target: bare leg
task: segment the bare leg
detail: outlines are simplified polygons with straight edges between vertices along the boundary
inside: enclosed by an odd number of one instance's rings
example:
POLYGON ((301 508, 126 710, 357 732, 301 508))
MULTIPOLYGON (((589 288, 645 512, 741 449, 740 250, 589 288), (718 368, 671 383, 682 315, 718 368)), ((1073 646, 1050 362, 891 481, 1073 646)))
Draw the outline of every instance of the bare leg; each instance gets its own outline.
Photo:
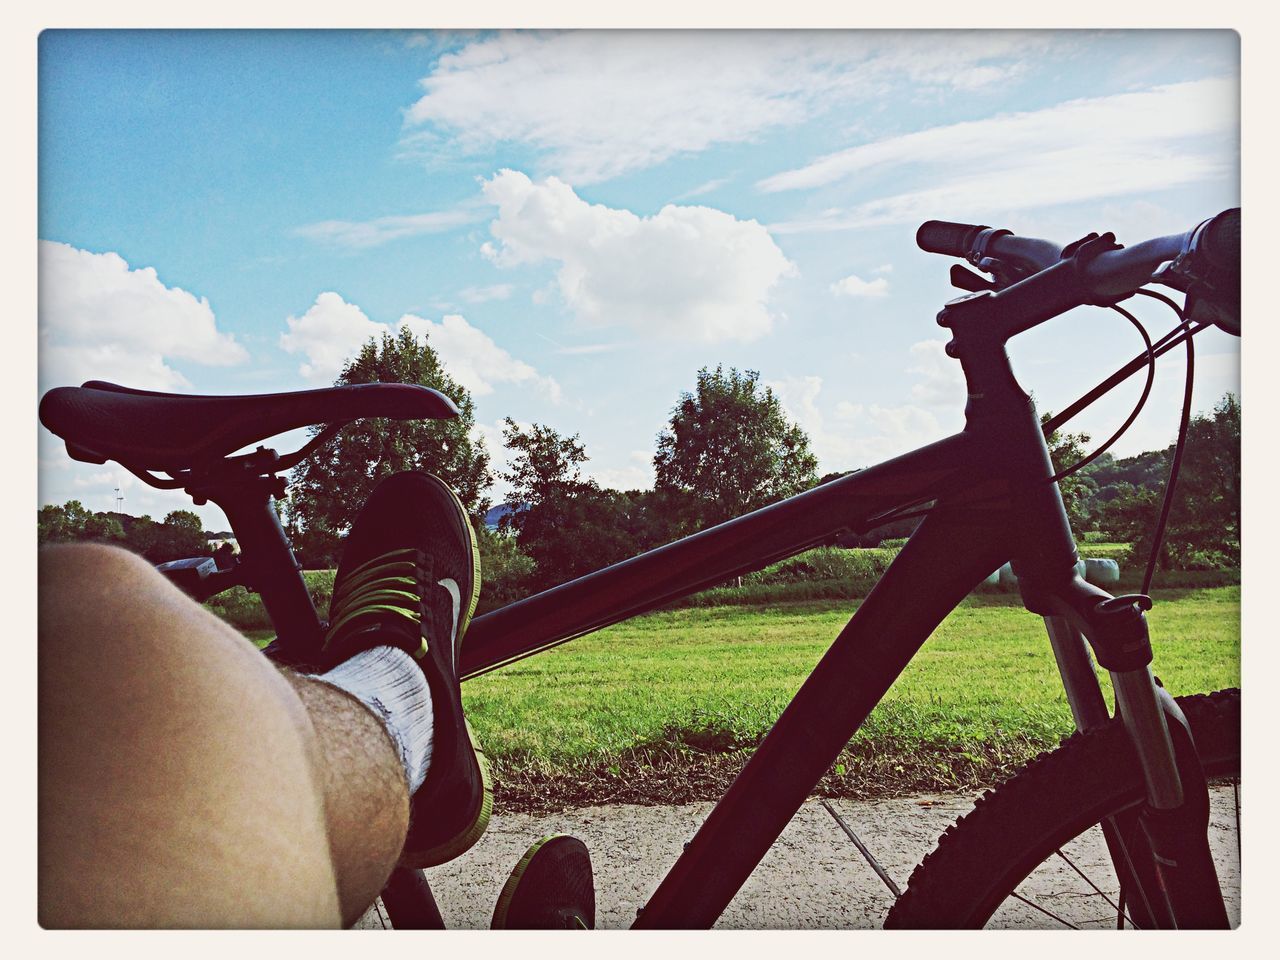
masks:
POLYGON ((407 792, 396 754, 380 725, 353 699, 300 678, 285 679, 245 638, 178 592, 142 559, 115 548, 82 545, 44 549, 39 559, 39 920, 45 927, 335 927, 373 899, 399 854, 407 821, 407 792))
POLYGON ((335 868, 343 926, 350 926, 364 913, 384 886, 401 851, 409 822, 409 795, 404 773, 384 728, 360 702, 333 687, 295 674, 285 673, 311 716, 321 757, 319 780, 324 796, 331 855, 335 868), (370 762, 370 752, 387 762, 370 762), (382 757, 377 744, 384 744, 386 756, 382 757))

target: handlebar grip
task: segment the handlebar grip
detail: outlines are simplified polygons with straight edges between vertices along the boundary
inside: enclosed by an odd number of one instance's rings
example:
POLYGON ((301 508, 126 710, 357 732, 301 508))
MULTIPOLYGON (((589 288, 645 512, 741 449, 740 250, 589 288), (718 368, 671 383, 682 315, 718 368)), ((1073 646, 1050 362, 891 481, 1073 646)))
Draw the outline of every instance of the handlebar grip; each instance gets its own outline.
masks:
POLYGON ((977 225, 931 220, 921 225, 916 234, 916 242, 919 248, 927 252, 957 257, 966 257, 980 232, 989 228, 983 225, 977 225))
POLYGON ((1206 224, 1198 249, 1212 268, 1229 273, 1238 274, 1240 267, 1240 208, 1234 208, 1222 212, 1213 218, 1206 224))

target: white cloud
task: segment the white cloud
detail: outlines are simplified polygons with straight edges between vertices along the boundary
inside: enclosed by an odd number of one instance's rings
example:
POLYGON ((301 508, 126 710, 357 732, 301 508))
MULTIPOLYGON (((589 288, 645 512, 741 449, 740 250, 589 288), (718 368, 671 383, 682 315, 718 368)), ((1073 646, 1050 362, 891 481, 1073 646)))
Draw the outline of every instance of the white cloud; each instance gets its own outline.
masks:
POLYGON ((482 185, 485 197, 498 207, 498 217, 490 226, 498 245, 488 245, 484 253, 501 266, 550 260, 559 262, 557 281, 560 295, 581 321, 592 326, 627 325, 648 335, 709 342, 756 339, 770 331, 774 318, 767 306, 773 288, 782 277, 794 274, 794 268, 761 225, 710 208, 667 205, 651 218, 581 200, 570 186, 553 177, 536 184, 521 172, 503 170, 482 185))
POLYGON ((396 333, 407 326, 418 338, 425 336, 442 361, 447 373, 474 395, 491 394, 496 383, 528 384, 536 386, 557 403, 561 398, 560 386, 553 378, 541 375, 530 365, 513 357, 481 330, 473 326, 461 315, 451 314, 436 322, 406 313, 394 327, 371 320, 356 306, 345 301, 336 293, 324 291, 302 317, 286 319, 287 331, 279 337, 281 347, 291 353, 301 353, 306 358, 299 368, 301 375, 315 382, 333 382, 345 363, 370 339, 396 333))
POLYGON ((849 189, 856 197, 859 183, 887 170, 901 179, 917 173, 929 186, 865 200, 847 209, 832 209, 815 218, 774 225, 776 232, 837 229, 938 218, 990 217, 996 210, 1014 210, 1145 192, 1234 175, 1238 157, 1238 83, 1228 79, 1210 79, 1101 98, 1074 100, 1046 109, 936 127, 843 150, 796 169, 764 179, 758 185, 766 191, 809 189, 857 178, 849 189))
POLYGON ((811 448, 819 460, 819 473, 870 466, 933 442, 962 426, 965 389, 958 362, 946 357, 941 340, 916 342, 910 349, 911 362, 904 371, 920 379, 910 390, 911 402, 900 404, 864 404, 841 400, 834 405, 834 425, 825 417, 819 401, 824 379, 812 375, 786 378, 768 382, 788 416, 809 434, 811 448))
POLYGON ((167 390, 189 389, 189 382, 169 361, 182 360, 221 367, 247 361, 247 351, 229 334, 219 331, 208 301, 179 288, 165 286, 153 268, 133 269, 116 253, 94 253, 44 239, 38 243, 40 379, 42 388, 103 378, 136 388, 167 390))
POLYGON ((940 340, 924 340, 911 345, 910 352, 914 362, 906 370, 922 379, 911 387, 911 395, 914 400, 929 407, 939 407, 949 410, 962 409, 965 403, 967 390, 961 366, 958 360, 948 357, 945 352, 945 342, 940 340))
POLYGON ((883 276, 871 281, 864 280, 857 276, 852 274, 830 285, 830 289, 833 294, 851 297, 882 298, 888 296, 889 282, 883 276))
POLYGON ((387 216, 366 221, 327 220, 301 226, 292 231, 294 235, 340 247, 363 249, 374 247, 405 237, 444 232, 476 221, 479 217, 475 210, 457 209, 412 215, 387 216))
POLYGON ((300 317, 289 316, 286 320, 287 331, 280 338, 280 346, 289 353, 302 353, 307 359, 298 369, 303 377, 316 382, 333 382, 345 363, 370 337, 379 337, 388 330, 386 325, 372 321, 356 306, 345 301, 336 292, 322 292, 311 307, 300 317))
POLYGON ((449 375, 476 396, 491 394, 496 383, 534 384, 556 403, 561 399, 561 388, 553 378, 539 375, 532 366, 513 357, 482 331, 471 325, 461 315, 445 315, 439 323, 409 314, 402 317, 396 329, 407 327, 420 337, 425 335, 430 345, 440 357, 449 375))
POLYGON ((424 93, 406 114, 406 147, 438 158, 447 145, 466 153, 482 153, 504 142, 528 144, 545 154, 544 170, 575 184, 597 182, 723 143, 743 143, 851 103, 878 101, 896 84, 907 83, 920 98, 992 87, 1020 73, 1027 58, 1043 57, 1049 46, 1068 47, 1073 41, 1045 33, 986 32, 756 31, 577 31, 566 33, 503 33, 476 41, 441 57, 421 83, 424 93))
POLYGON ((585 472, 603 488, 622 491, 652 489, 656 480, 652 462, 652 451, 630 451, 625 465, 616 467, 589 467, 585 472))
POLYGON ((475 304, 498 300, 504 300, 509 299, 514 290, 513 284, 497 284, 483 287, 469 286, 459 292, 459 298, 468 303, 475 304))

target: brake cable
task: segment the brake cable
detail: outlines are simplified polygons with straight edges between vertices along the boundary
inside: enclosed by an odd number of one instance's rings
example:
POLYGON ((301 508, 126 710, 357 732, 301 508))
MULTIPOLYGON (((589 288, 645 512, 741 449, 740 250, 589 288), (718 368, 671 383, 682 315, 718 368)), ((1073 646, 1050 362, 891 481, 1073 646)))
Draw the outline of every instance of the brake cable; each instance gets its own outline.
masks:
POLYGON ((1129 428, 1144 407, 1151 392, 1154 381, 1156 366, 1156 358, 1155 349, 1149 334, 1143 325, 1133 314, 1117 305, 1113 305, 1109 308, 1120 314, 1130 321, 1139 332, 1146 346, 1148 372, 1146 382, 1136 405, 1124 422, 1107 441, 1086 457, 1051 477, 1048 482, 1054 483, 1072 475, 1096 459, 1113 445, 1129 428))
MULTIPOLYGON (((1190 414, 1191 379, 1194 367, 1194 349, 1191 338, 1211 325, 1189 322, 1184 312, 1173 300, 1155 291, 1140 289, 1135 293, 1159 300, 1169 306, 1178 316, 1180 323, 1153 343, 1143 325, 1131 313, 1115 305, 1110 308, 1125 316, 1140 331, 1147 349, 1061 413, 1050 418, 1044 426, 1046 437, 1100 397, 1113 389, 1144 365, 1148 368, 1147 381, 1137 404, 1121 427, 1101 446, 1087 457, 1051 478, 1049 482, 1056 482, 1071 475, 1104 453, 1126 432, 1143 408, 1152 390, 1156 361, 1162 354, 1185 342, 1188 352, 1188 381, 1185 393, 1179 435, 1157 530, 1157 548, 1151 556, 1158 557, 1158 548, 1172 503, 1172 488, 1176 480, 1190 414)), ((926 516, 936 508, 936 503, 921 507, 922 501, 917 500, 873 519, 868 528, 872 529, 892 522, 926 516)), ((1147 593, 1154 568, 1150 559, 1142 592, 1147 593)))
MULTIPOLYGON (((1192 337, 1188 335, 1185 339, 1187 354, 1184 395, 1178 435, 1167 481, 1163 500, 1150 554, 1148 558, 1141 593, 1145 594, 1149 592, 1155 569, 1161 550, 1167 522, 1173 502, 1173 497, 1188 434, 1194 378, 1195 352, 1192 337)), ((1166 302, 1178 315, 1184 327, 1188 323, 1183 311, 1173 300, 1152 291, 1148 295, 1166 302)))

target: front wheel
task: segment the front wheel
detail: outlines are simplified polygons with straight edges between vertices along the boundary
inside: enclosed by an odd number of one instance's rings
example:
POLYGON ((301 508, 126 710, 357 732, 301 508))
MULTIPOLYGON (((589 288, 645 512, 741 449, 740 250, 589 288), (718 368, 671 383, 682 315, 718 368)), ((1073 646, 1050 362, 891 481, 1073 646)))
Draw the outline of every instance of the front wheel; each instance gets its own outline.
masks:
MULTIPOLYGON (((970 812, 946 831, 935 850, 914 870, 906 890, 889 913, 885 926, 891 928, 974 928, 986 926, 1129 926, 1136 911, 1122 897, 1099 824, 1140 808, 1144 798, 1143 778, 1121 723, 1114 721, 1093 732, 1075 735, 1036 760, 1009 781, 984 795, 970 812)), ((1231 778, 1231 785, 1213 791, 1212 803, 1219 809, 1210 822, 1210 843, 1233 927, 1238 924, 1240 693, 1235 689, 1177 699, 1188 721, 1207 778, 1231 778)))

